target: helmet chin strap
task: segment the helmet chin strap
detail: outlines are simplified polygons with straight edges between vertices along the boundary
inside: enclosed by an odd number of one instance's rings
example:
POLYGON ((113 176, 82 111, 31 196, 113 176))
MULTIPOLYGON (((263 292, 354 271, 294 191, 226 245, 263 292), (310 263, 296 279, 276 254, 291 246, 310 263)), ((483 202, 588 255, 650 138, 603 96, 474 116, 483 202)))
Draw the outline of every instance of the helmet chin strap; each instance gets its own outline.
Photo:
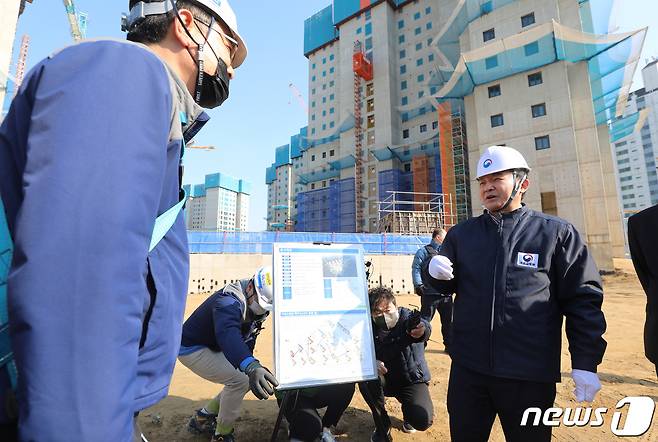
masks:
POLYGON ((497 214, 501 213, 509 206, 516 196, 520 190, 523 183, 527 177, 527 172, 525 172, 521 175, 518 170, 513 170, 513 178, 515 182, 514 188, 510 196, 506 202, 502 207, 497 210, 493 211, 493 213, 497 214), (521 179, 517 181, 517 178, 521 177, 521 179))

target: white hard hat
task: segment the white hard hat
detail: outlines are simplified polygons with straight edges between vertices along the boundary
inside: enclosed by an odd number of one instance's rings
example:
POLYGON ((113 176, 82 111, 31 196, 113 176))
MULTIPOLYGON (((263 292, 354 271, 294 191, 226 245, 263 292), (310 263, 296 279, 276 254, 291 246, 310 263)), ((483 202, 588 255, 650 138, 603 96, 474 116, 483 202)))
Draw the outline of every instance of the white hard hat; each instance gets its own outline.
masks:
POLYGON ((518 150, 505 146, 489 146, 479 159, 477 167, 477 180, 483 176, 509 170, 521 169, 527 172, 531 170, 523 156, 518 150))
MULTIPOLYGON (((247 48, 245 43, 238 31, 236 15, 227 0, 187 0, 200 7, 226 24, 238 44, 237 49, 231 64, 234 69, 242 64, 247 55, 247 48)), ((128 3, 131 5, 130 14, 125 14, 122 20, 122 30, 129 31, 147 16, 165 14, 175 9, 175 0, 146 0, 138 1, 132 0, 128 3)))
POLYGON ((223 21, 228 27, 232 33, 232 37, 239 43, 233 60, 232 61, 232 67, 235 68, 239 67, 243 62, 247 55, 247 48, 245 43, 238 31, 237 19, 235 13, 227 0, 190 0, 194 3, 198 4, 223 21))
POLYGON ((254 285, 258 298, 258 304, 266 310, 271 311, 272 309, 273 287, 272 269, 268 266, 260 268, 255 274, 253 278, 254 285))

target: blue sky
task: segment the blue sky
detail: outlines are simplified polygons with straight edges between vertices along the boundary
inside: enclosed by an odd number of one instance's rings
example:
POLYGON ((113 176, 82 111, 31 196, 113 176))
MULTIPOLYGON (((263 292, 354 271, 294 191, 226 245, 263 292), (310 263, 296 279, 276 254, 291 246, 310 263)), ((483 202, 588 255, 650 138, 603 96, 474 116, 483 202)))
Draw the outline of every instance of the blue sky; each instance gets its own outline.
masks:
MULTIPOLYGON (((184 183, 202 183, 205 175, 219 171, 253 182, 249 227, 251 231, 265 230, 267 188, 264 182, 265 169, 274 161, 274 148, 289 142, 290 136, 306 125, 307 117, 291 93, 289 84, 294 82, 306 100, 308 94, 307 61, 303 54, 303 23, 306 18, 330 4, 332 0, 303 0, 271 1, 233 0, 231 4, 237 13, 240 31, 249 46, 249 55, 246 61, 236 72, 236 78, 231 83, 230 98, 223 106, 210 112, 212 119, 197 138, 198 144, 217 146, 215 151, 187 151, 184 183)), ((27 64, 28 68, 54 51, 72 42, 63 3, 57 0, 34 0, 33 4, 28 4, 18 24, 14 54, 15 58, 23 34, 29 33, 31 40, 27 64)), ((620 32, 650 26, 640 67, 644 66, 644 59, 658 55, 658 3, 654 0, 622 0, 612 19, 620 32)), ((127 10, 128 0, 76 0, 77 9, 88 13, 88 38, 125 38, 120 29, 120 14, 127 10)), ((633 89, 642 87, 638 68, 633 89)))

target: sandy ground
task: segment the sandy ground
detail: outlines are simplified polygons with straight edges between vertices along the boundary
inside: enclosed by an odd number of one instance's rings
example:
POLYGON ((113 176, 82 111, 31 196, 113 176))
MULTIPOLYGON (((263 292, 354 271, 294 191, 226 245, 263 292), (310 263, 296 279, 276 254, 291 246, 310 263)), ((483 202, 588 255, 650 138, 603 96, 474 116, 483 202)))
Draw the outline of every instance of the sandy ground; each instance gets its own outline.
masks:
MULTIPOLYGON (((597 428, 555 428, 553 434, 553 441, 598 441, 617 440, 610 428, 613 412, 617 402, 627 396, 649 396, 658 402, 658 384, 653 367, 644 357, 642 340, 646 298, 636 277, 630 260, 616 260, 617 272, 604 278, 605 298, 604 309, 609 329, 605 336, 608 346, 603 364, 599 368, 599 375, 603 386, 593 407, 608 407, 604 425, 597 428)), ((190 435, 186 429, 186 423, 194 410, 204 405, 207 400, 217 394, 219 387, 199 378, 182 365, 177 363, 168 398, 140 415, 140 423, 145 434, 151 442, 170 441, 208 441, 210 437, 190 435)), ((388 399, 387 406, 393 422, 393 438, 397 441, 449 441, 448 413, 445 406, 450 359, 443 351, 440 334, 440 321, 437 313, 433 321, 434 336, 428 346, 426 355, 433 377, 430 388, 435 410, 434 425, 425 432, 408 435, 400 430, 402 423, 401 408, 395 399, 388 399)), ((243 404, 241 417, 236 425, 236 439, 241 442, 260 442, 269 440, 278 410, 276 400, 259 401, 249 392, 243 404)), ((338 441, 368 441, 373 427, 372 419, 367 407, 357 390, 350 406, 340 421, 338 441)), ((573 397, 573 383, 570 378, 570 363, 565 339, 563 344, 562 365, 562 383, 558 384, 556 407, 576 407, 573 397)), ((259 338, 255 355, 268 367, 272 367, 271 327, 267 327, 259 338)), ((658 441, 658 412, 655 412, 651 429, 641 437, 625 439, 636 441, 658 441)), ((205 298, 200 294, 189 297, 186 314, 190 314, 205 298)), ((402 305, 419 304, 417 296, 400 296, 397 301, 402 305)), ((504 440, 501 428, 496 421, 490 440, 495 441, 504 440)), ((282 430, 277 440, 285 441, 282 430)))

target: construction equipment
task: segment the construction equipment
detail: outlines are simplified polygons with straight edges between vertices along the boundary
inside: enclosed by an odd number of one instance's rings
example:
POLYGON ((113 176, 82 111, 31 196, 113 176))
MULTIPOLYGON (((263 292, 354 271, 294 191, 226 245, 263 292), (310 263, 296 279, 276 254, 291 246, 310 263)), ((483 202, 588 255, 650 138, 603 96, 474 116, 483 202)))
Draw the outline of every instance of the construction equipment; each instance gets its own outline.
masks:
POLYGON ((362 104, 361 87, 361 78, 367 82, 373 80, 373 67, 371 62, 366 56, 363 51, 361 42, 357 40, 354 44, 353 61, 354 83, 354 112, 355 124, 354 128, 355 142, 355 202, 356 206, 355 227, 355 233, 364 232, 364 209, 365 203, 363 195, 363 182, 364 166, 363 143, 363 133, 361 108, 362 104))
POLYGON ((13 96, 15 97, 23 81, 25 73, 25 69, 28 51, 30 41, 30 37, 26 34, 27 35, 23 35, 18 59, 17 59, 15 80, 14 91, 13 96))
MULTIPOLYGON (((75 42, 82 40, 83 35, 80 29, 79 17, 76 10, 73 0, 63 0, 68 18, 72 36, 75 42)), ((85 29, 86 27, 86 13, 84 19, 85 29)))
POLYGON ((291 84, 290 82, 289 87, 293 95, 294 95, 303 111, 307 114, 308 114, 308 107, 299 89, 292 83, 291 84))

